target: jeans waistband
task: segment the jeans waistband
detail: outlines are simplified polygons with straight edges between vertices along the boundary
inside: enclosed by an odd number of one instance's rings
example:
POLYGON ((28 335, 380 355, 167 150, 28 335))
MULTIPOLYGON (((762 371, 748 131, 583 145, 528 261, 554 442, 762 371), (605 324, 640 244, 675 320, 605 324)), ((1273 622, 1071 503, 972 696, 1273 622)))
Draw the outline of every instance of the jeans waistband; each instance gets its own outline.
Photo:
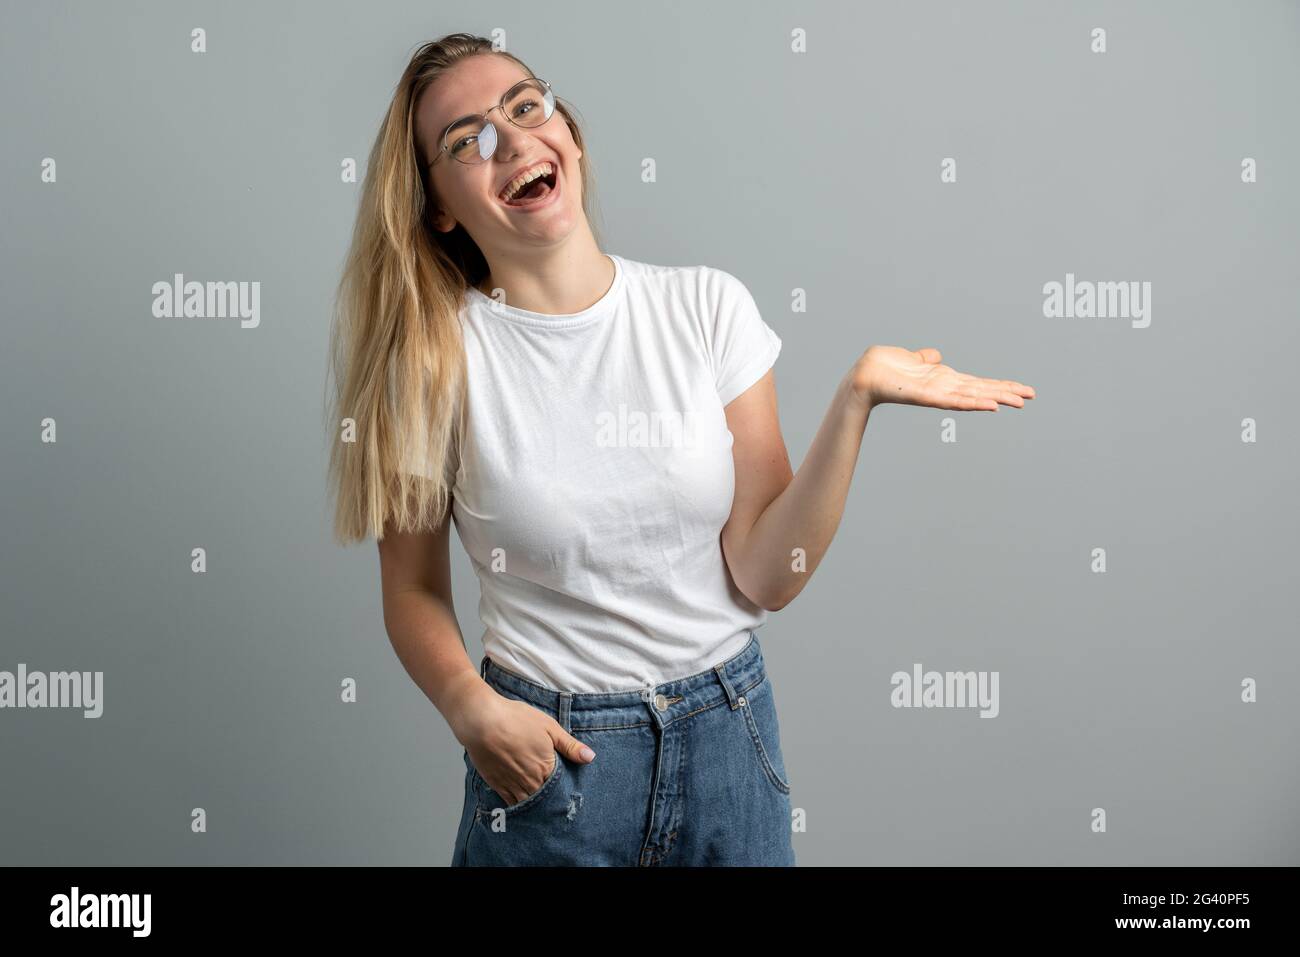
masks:
POLYGON ((724 703, 732 708, 740 707, 740 697, 762 682, 767 675, 757 635, 751 631, 749 642, 736 654, 707 670, 635 691, 617 692, 572 692, 549 688, 516 674, 484 655, 480 670, 482 678, 493 686, 552 714, 567 731, 625 728, 648 724, 662 725, 724 703))

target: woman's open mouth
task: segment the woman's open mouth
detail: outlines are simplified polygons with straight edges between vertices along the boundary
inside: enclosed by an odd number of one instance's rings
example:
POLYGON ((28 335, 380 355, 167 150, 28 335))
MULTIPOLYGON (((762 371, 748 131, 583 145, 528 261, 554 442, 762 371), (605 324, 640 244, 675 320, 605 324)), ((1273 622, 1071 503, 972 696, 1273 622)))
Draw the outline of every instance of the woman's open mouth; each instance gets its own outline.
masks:
POLYGON ((512 208, 523 209, 544 205, 558 193, 558 168, 555 164, 547 163, 548 172, 534 179, 521 188, 514 191, 510 199, 502 199, 503 204, 512 208))

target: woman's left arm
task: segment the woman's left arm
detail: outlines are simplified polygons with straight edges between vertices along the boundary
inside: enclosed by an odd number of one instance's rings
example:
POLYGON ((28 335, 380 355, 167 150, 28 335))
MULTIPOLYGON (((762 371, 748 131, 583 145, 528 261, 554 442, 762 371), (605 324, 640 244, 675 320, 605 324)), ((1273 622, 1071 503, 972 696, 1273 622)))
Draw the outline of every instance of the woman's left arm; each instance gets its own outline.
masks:
POLYGON ((1000 403, 1020 408, 1036 394, 1031 387, 1009 380, 995 380, 966 375, 940 364, 941 354, 931 347, 915 351, 874 345, 856 362, 837 387, 829 409, 797 473, 792 473, 780 427, 773 370, 769 370, 760 380, 724 408, 728 426, 734 437, 735 493, 732 510, 721 536, 724 556, 736 586, 757 605, 773 612, 785 606, 802 590, 824 556, 840 522, 869 416, 874 407, 888 402, 962 411, 996 411, 1000 403))

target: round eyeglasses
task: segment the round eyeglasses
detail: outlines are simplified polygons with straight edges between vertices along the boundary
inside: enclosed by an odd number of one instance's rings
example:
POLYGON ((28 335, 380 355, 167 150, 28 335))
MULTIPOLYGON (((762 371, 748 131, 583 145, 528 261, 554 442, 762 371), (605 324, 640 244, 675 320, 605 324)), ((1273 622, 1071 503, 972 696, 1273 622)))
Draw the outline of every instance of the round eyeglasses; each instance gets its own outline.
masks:
POLYGON ((517 127, 531 129, 539 127, 549 120, 555 110, 555 98, 548 82, 539 78, 532 77, 521 81, 505 93, 498 105, 481 114, 463 117, 453 122, 444 131, 438 153, 428 166, 433 166, 445 152, 461 163, 472 165, 484 162, 494 154, 498 143, 497 127, 487 119, 493 110, 500 108, 506 120, 517 127))

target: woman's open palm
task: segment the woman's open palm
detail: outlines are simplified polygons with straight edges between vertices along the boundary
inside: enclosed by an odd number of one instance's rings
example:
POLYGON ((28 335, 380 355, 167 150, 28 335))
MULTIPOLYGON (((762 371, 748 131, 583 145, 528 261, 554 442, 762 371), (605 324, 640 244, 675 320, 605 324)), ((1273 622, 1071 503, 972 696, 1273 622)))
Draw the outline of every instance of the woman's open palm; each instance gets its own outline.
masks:
POLYGON ((897 347, 876 345, 869 348, 856 365, 853 372, 854 393, 871 405, 894 403, 964 411, 979 410, 996 411, 999 403, 1021 408, 1025 400, 1035 398, 1034 388, 1015 381, 983 378, 962 373, 942 364, 940 350, 929 347, 914 351, 897 347))

